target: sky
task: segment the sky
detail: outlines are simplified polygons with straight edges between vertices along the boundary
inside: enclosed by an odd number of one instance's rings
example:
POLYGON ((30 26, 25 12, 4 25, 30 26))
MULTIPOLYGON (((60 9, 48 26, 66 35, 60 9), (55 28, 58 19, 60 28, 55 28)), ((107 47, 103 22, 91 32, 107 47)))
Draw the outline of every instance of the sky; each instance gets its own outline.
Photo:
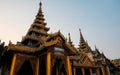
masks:
MULTIPOLYGON (((75 47, 78 47, 79 42, 80 38, 79 28, 81 29, 84 39, 87 40, 88 43, 94 51, 95 44, 100 51, 101 52, 103 52, 107 58, 111 59, 115 59, 120 58, 120 0, 41 0, 42 2, 42 8, 45 19, 45 22, 47 22, 47 27, 50 27, 50 29, 49 33, 53 33, 58 31, 60 30, 63 35, 67 38, 69 33, 71 34, 71 38, 75 47)), ((22 37, 25 36, 30 26, 33 22, 38 11, 39 7, 40 0, 0 0, 0 40, 4 41, 6 44, 7 45, 10 40, 11 40, 15 45, 17 41, 21 41, 22 37)))

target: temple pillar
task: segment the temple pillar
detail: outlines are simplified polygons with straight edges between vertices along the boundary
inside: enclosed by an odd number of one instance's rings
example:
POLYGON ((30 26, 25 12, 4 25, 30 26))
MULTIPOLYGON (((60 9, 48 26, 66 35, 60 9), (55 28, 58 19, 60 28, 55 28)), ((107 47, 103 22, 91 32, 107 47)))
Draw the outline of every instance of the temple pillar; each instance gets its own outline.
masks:
POLYGON ((69 56, 65 57, 67 58, 67 71, 68 75, 72 75, 71 63, 70 62, 69 56))
POLYGON ((100 75, 100 71, 99 68, 96 68, 96 75, 100 75))
POLYGON ((92 75, 92 68, 90 68, 89 67, 90 75, 92 75))
POLYGON ((110 71, 107 65, 106 67, 106 71, 107 75, 110 75, 110 71))
POLYGON ((77 68, 73 67, 73 71, 74 75, 76 75, 76 69, 77 68))
POLYGON ((36 74, 34 75, 39 75, 39 58, 37 58, 36 63, 36 74))
POLYGON ((14 74, 15 70, 14 72, 15 68, 16 56, 18 55, 14 54, 11 66, 10 73, 9 75, 14 75, 14 74))
POLYGON ((106 75, 105 72, 104 67, 103 69, 103 65, 102 67, 101 65, 102 75, 106 75))
POLYGON ((51 75, 51 53, 47 53, 47 57, 46 66, 46 75, 51 75))
POLYGON ((85 70, 82 66, 81 71, 82 69, 82 75, 85 75, 85 70))

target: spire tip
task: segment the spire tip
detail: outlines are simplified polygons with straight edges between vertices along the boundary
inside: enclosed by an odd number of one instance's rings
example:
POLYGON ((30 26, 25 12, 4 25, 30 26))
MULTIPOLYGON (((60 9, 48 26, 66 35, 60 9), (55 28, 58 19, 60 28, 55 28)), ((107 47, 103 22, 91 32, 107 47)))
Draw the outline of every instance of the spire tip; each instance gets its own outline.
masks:
POLYGON ((42 6, 42 3, 41 0, 39 5, 42 6))
POLYGON ((80 33, 81 32, 81 28, 79 28, 80 33))

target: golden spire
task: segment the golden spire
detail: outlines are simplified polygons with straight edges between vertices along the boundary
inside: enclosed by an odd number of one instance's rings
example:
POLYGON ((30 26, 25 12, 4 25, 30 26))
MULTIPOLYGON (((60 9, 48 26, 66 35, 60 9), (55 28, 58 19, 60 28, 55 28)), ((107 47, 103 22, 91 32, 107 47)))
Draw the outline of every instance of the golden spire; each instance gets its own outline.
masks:
POLYGON ((85 48, 86 46, 85 47, 86 43, 84 39, 82 34, 81 29, 79 29, 80 35, 80 39, 79 46, 79 50, 81 50, 85 48))
POLYGON ((90 52, 91 50, 91 49, 88 44, 87 41, 85 41, 82 34, 81 29, 79 29, 80 33, 80 39, 79 46, 79 50, 85 52, 90 52))
POLYGON ((43 17, 42 10, 42 2, 40 2, 39 7, 40 5, 39 10, 39 11, 37 15, 40 15, 38 16, 42 15, 43 17))
POLYGON ((80 42, 84 42, 85 44, 85 41, 82 34, 81 29, 79 29, 80 35, 80 42))

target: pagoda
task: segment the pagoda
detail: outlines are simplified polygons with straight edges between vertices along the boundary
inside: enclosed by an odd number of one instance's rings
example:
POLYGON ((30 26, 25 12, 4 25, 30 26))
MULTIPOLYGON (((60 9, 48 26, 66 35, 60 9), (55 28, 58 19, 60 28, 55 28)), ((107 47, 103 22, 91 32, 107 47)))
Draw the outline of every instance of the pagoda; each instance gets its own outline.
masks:
POLYGON ((98 49, 96 48, 95 47, 95 51, 92 51, 90 47, 86 41, 85 41, 81 31, 80 29, 80 37, 79 48, 75 48, 72 42, 71 37, 69 32, 68 37, 68 41, 60 31, 53 33, 48 33, 48 32, 50 28, 46 27, 47 23, 46 24, 45 19, 42 10, 42 3, 40 2, 39 6, 39 10, 36 16, 27 33, 23 38, 22 36, 22 40, 16 44, 12 44, 11 40, 8 45, 4 48, 3 46, 1 47, 5 49, 4 50, 4 52, 1 58, 1 61, 0 66, 2 70, 1 71, 1 75, 94 75, 110 75, 108 64, 106 60, 107 58, 103 55, 105 54, 100 53, 98 49))

